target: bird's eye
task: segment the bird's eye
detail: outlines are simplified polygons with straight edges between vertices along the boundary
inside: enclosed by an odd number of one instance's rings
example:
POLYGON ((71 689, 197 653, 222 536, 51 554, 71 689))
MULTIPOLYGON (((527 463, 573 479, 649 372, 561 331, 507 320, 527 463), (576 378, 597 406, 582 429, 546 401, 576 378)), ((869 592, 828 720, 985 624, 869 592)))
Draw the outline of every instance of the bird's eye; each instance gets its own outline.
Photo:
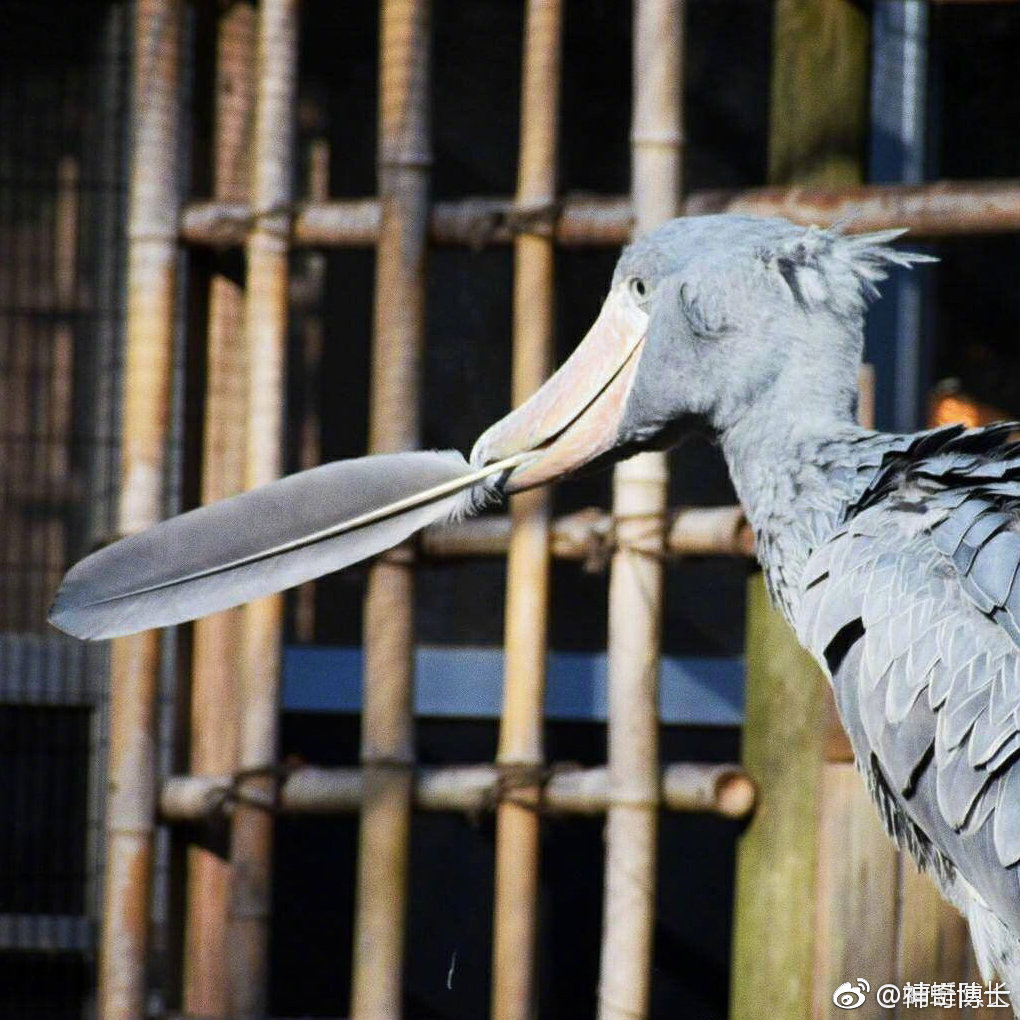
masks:
POLYGON ((632 277, 629 281, 629 285, 632 293, 639 302, 646 297, 648 292, 648 288, 644 280, 638 277, 632 277))

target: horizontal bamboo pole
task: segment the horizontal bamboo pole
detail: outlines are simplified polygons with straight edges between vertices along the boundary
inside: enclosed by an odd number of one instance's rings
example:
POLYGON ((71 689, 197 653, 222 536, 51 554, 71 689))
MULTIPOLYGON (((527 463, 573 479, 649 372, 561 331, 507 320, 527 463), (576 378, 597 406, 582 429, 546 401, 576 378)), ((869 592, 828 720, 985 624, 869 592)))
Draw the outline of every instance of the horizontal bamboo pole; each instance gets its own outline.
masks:
POLYGON ((724 212, 788 218, 800 223, 830 224, 848 217, 847 231, 855 233, 898 227, 908 227, 913 236, 934 238, 983 233, 1016 232, 1020 227, 1020 180, 990 181, 943 181, 917 185, 876 185, 829 188, 787 186, 765 187, 742 192, 703 192, 691 196, 683 207, 686 215, 724 212))
MULTIPOLYGON (((662 805, 670 811, 710 813, 736 819, 749 815, 755 803, 755 786, 740 766, 731 764, 673 763, 662 770, 662 805)), ((507 785, 496 765, 481 765, 416 768, 414 775, 414 804, 419 810, 473 812, 494 809, 500 796, 513 797, 513 787, 507 785)), ((281 785, 276 810, 285 814, 339 814, 359 811, 364 797, 364 770, 356 767, 328 768, 304 766, 291 772, 281 785)), ((606 811, 609 800, 607 769, 552 767, 542 788, 541 805, 546 811, 595 816, 606 811)), ((194 821, 231 804, 232 780, 230 776, 189 775, 171 777, 163 784, 158 802, 163 819, 170 822, 194 821)), ((261 803, 268 809, 273 803, 267 799, 261 803)))
MULTIPOLYGON (((719 555, 749 557, 754 556, 754 536, 739 506, 675 508, 667 512, 667 527, 664 553, 668 557, 719 555)), ((512 522, 508 515, 489 515, 435 526, 420 535, 420 548, 425 556, 437 559, 446 558, 498 556, 508 552, 512 522)), ((616 545, 612 516, 607 512, 592 507, 553 520, 551 527, 551 554, 554 558, 582 561, 601 567, 616 545)))
MULTIPOLYGON (((556 206, 518 209, 512 198, 470 198, 431 204, 427 227, 429 239, 435 244, 480 247, 495 243, 507 244, 519 233, 553 234, 557 243, 566 246, 626 243, 631 229, 630 201, 624 197, 575 196, 556 206)), ((380 206, 376 198, 297 203, 294 208, 293 243, 297 246, 369 247, 377 243, 380 227, 380 206)), ((243 203, 200 201, 187 204, 181 220, 181 238, 196 245, 229 246, 242 244, 250 225, 251 209, 243 203)))
MULTIPOLYGON (((683 215, 736 212, 767 216, 784 216, 797 222, 827 224, 852 216, 847 229, 854 233, 904 226, 917 236, 929 238, 1020 231, 1020 180, 937 181, 920 185, 872 185, 841 188, 765 187, 741 191, 715 190, 692 193, 682 204, 683 215)), ((429 213, 428 236, 432 244, 475 247, 510 243, 517 234, 550 232, 561 246, 618 246, 628 241, 633 223, 632 205, 626 196, 573 195, 550 209, 516 211, 512 198, 474 198, 433 203, 429 213)), ((292 242, 295 246, 370 247, 378 238, 380 218, 378 201, 372 198, 300 203, 294 207, 292 242)), ((250 227, 251 211, 244 203, 204 201, 187 204, 180 222, 181 239, 196 245, 235 246, 243 242, 250 227)))

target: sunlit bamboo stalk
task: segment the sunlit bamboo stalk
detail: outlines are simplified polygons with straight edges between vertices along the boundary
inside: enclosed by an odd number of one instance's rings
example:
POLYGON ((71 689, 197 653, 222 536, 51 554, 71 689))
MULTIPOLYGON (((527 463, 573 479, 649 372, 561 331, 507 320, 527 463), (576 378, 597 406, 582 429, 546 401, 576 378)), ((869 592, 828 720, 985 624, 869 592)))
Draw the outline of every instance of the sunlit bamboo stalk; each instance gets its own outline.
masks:
MULTIPOLYGON (((245 488, 252 488, 280 476, 283 465, 283 418, 287 330, 289 207, 292 189, 297 67, 297 0, 262 0, 259 10, 257 42, 258 52, 252 180, 252 198, 255 216, 246 249, 247 271, 245 294, 246 425, 245 488)), ((242 806, 233 817, 231 852, 231 883, 228 928, 229 1008, 232 1018, 265 1017, 267 1005, 268 951, 271 900, 272 816, 263 810, 242 806)), ((239 765, 246 770, 271 769, 276 761, 283 596, 272 596, 244 606, 241 623, 239 765)), ((251 775, 241 786, 250 795, 271 793, 276 781, 269 775, 251 775)))
MULTIPOLYGON (((658 681, 662 603, 667 470, 664 454, 646 452, 618 466, 614 474, 614 508, 619 546, 612 558, 609 600, 609 808, 606 832, 605 885, 598 1016, 604 1020, 631 1020, 649 1015, 652 943, 654 929, 658 815, 660 795, 658 752, 658 681), (660 521, 658 528, 648 528, 649 519, 660 521)), ((638 237, 679 212, 682 157, 681 112, 683 6, 681 0, 637 0, 634 23, 634 99, 632 121, 632 190, 638 237)))
MULTIPOLYGON (((244 296, 242 288, 226 273, 214 271, 209 286, 208 337, 201 479, 201 502, 207 503, 236 494, 244 488, 246 377, 244 346, 244 296)), ((213 195, 219 201, 247 201, 255 93, 256 11, 250 0, 236 0, 220 12, 217 25, 213 154, 213 195)), ((236 767, 238 734, 237 677, 242 610, 234 609, 195 622, 192 656, 191 769, 197 775, 229 771, 236 767)), ((230 887, 230 869, 220 856, 197 844, 188 848, 185 930, 183 1007, 195 1015, 224 1016, 228 1007, 227 948, 226 934, 230 887)))
MULTIPOLYGON (((511 529, 507 575, 504 703, 497 760, 503 769, 537 771, 543 762, 543 720, 547 650, 549 567, 549 492, 539 489, 515 496, 510 504, 511 529)), ((493 1020, 525 1020, 535 1014, 539 855, 541 785, 536 781, 517 785, 498 807, 496 840, 492 1012, 493 1020)), ((555 199, 562 19, 562 0, 529 0, 526 10, 516 207, 520 210, 552 208, 555 199)), ((516 406, 532 394, 548 376, 553 358, 555 306, 553 238, 548 231, 519 235, 514 242, 513 341, 512 402, 516 406)))
MULTIPOLYGON (((365 663, 361 758, 365 768, 365 791, 359 839, 351 1013, 354 1020, 391 1020, 400 1017, 412 783, 413 739, 414 566, 409 552, 398 550, 380 559, 370 570, 365 605, 364 630, 365 663)), ((369 446, 374 453, 412 449, 419 444, 419 382, 425 323, 425 237, 428 206, 429 0, 382 0, 381 18, 378 180, 381 219, 377 253, 369 446)))
MULTIPOLYGON (((128 276, 118 529, 123 535, 139 531, 163 517, 165 452, 170 420, 173 345, 177 294, 179 182, 179 141, 182 5, 175 0, 138 0, 135 8, 132 124, 133 136, 129 189, 128 276)), ((111 662, 110 741, 102 940, 100 950, 98 1010, 102 1020, 134 1020, 145 1015, 146 1004, 156 791, 156 702, 160 655, 160 632, 151 631, 114 641, 111 662)))

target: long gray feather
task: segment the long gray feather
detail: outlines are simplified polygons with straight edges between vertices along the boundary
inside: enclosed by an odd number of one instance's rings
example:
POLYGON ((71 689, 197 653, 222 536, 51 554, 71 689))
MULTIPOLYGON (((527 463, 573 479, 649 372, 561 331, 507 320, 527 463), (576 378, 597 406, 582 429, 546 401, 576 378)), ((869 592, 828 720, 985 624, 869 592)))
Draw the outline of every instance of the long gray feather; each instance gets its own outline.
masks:
POLYGON ((397 545, 425 526, 473 508, 473 490, 512 465, 506 462, 475 471, 458 451, 380 455, 336 462, 290 476, 249 492, 185 513, 107 546, 79 562, 67 573, 50 612, 50 622, 71 635, 86 639, 109 638, 187 621, 270 594, 348 566, 397 545))

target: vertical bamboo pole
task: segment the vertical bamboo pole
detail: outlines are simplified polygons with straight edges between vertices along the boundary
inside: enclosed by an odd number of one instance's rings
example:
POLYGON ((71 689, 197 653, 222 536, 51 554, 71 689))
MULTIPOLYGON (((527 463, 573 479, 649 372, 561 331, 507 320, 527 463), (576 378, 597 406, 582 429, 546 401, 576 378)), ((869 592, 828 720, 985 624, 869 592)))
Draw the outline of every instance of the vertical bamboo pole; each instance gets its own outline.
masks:
MULTIPOLYGON (((392 1020, 400 1016, 413 756, 414 577, 411 556, 405 548, 382 558, 370 570, 366 596, 364 627, 365 666, 361 756, 366 771, 359 846, 351 1013, 355 1020, 392 1020)), ((377 254, 369 448, 375 453, 415 448, 419 437, 419 376, 425 325, 425 254, 429 152, 428 114, 429 0, 382 0, 378 172, 381 220, 377 254)))
MULTIPOLYGON (((177 0, 138 0, 135 10, 132 118, 133 140, 129 200, 128 283, 122 422, 121 473, 118 525, 122 534, 137 532, 162 517, 165 444, 169 427, 178 252, 176 236, 179 207, 178 147, 182 9, 177 0)), ((156 772, 156 704, 160 649, 160 632, 152 631, 114 641, 111 662, 111 725, 106 822, 106 855, 98 1001, 101 1020, 134 1020, 145 1015, 149 912, 153 862, 156 772)))
MULTIPOLYGON (((646 1017, 649 1011, 655 903, 659 785, 658 736, 658 684, 667 470, 664 454, 642 454, 618 466, 614 474, 614 510, 618 547, 612 558, 609 599, 609 808, 607 816, 605 882, 599 1009, 601 1020, 646 1017)), ((632 184, 636 236, 647 232, 679 212, 682 164, 682 47, 684 10, 682 0, 636 0, 634 29, 632 143, 632 184)))
MULTIPOLYGON (((302 260, 302 276, 304 296, 300 312, 302 393, 300 433, 297 452, 301 471, 321 464, 321 422, 319 389, 322 363, 324 338, 322 301, 324 296, 327 265, 326 255, 318 250, 304 253, 302 260)), ((315 105, 312 125, 318 134, 309 141, 306 152, 307 176, 304 192, 308 201, 325 202, 329 197, 330 161, 330 143, 328 138, 319 136, 324 130, 325 112, 315 105)), ((298 587, 294 594, 293 635, 297 643, 311 643, 315 638, 316 582, 308 582, 298 587)))
MULTIPOLYGON (((242 288, 225 273, 215 272, 210 282, 206 394, 202 460, 202 503, 207 503, 236 494, 244 488, 245 420, 244 296, 242 288)), ((254 107, 256 12, 251 0, 236 0, 219 13, 216 53, 213 194, 218 200, 246 202, 248 195, 251 137, 254 107)), ((194 774, 230 774, 236 769, 238 729, 236 667, 240 650, 240 608, 204 618, 195 623, 192 663, 191 769, 194 774)), ((188 848, 183 1006, 186 1013, 198 1016, 224 1016, 227 1011, 226 930, 231 872, 220 856, 198 845, 188 848)))
MULTIPOLYGON (((504 707, 497 758, 503 770, 537 770, 542 764, 549 573, 549 495, 544 488, 514 496, 510 508, 512 527, 508 557, 504 707)), ((534 1014, 536 990, 536 952, 540 832, 538 810, 541 788, 537 780, 511 786, 512 795, 498 806, 496 843, 492 1013, 494 1020, 526 1020, 534 1014)), ((550 208, 555 199, 562 20, 562 0, 529 0, 526 13, 520 129, 520 156, 516 202, 519 208, 550 208)), ((550 371, 554 339, 554 243, 550 232, 520 235, 515 239, 513 391, 513 404, 518 405, 540 386, 550 371)))
MULTIPOLYGON (((287 321, 289 213, 293 170, 297 66, 297 0, 261 0, 258 23, 258 65, 252 181, 254 222, 246 247, 245 323, 247 383, 245 482, 247 489, 269 482, 281 474, 287 321)), ((230 904, 228 925, 229 1007, 232 1018, 258 1018, 266 1015, 273 816, 264 810, 242 804, 234 811, 232 831, 230 904)), ((244 771, 272 769, 277 751, 282 595, 261 599, 243 608, 241 643, 239 765, 244 771)), ((242 793, 257 799, 272 798, 276 781, 269 775, 252 775, 242 783, 242 793)))

